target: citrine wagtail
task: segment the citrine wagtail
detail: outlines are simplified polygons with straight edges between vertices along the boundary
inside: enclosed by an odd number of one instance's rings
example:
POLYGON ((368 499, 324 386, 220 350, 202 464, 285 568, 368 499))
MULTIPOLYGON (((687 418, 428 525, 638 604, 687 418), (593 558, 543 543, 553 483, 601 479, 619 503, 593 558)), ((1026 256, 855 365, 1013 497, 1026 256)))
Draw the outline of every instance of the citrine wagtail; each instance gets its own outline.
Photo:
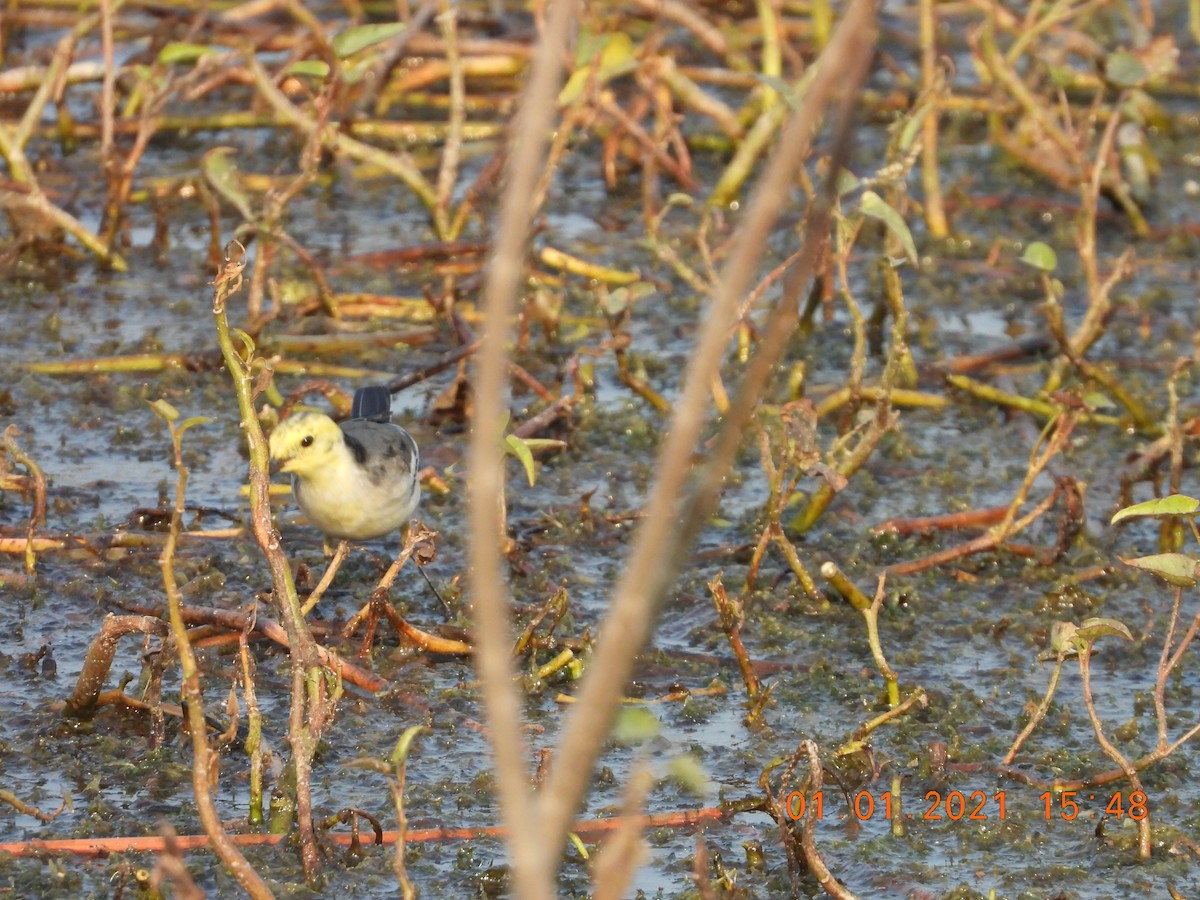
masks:
POLYGON ((274 470, 291 474, 293 493, 303 513, 330 540, 366 541, 382 537, 406 524, 417 508, 420 496, 418 447, 407 431, 391 422, 390 394, 385 386, 373 386, 357 390, 351 418, 339 424, 321 412, 300 412, 280 421, 269 436, 269 450, 274 470))

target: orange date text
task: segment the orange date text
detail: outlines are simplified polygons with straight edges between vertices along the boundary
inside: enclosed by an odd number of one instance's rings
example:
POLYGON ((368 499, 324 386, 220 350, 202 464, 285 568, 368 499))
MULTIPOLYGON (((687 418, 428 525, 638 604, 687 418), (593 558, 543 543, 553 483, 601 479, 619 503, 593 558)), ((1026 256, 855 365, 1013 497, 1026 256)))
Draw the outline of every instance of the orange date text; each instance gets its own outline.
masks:
POLYGON ((817 819, 834 818, 864 821, 876 818, 890 820, 896 817, 929 821, 979 821, 1006 817, 1006 796, 1003 790, 989 794, 980 790, 969 792, 954 790, 944 793, 934 790, 924 793, 924 803, 914 810, 905 810, 899 798, 890 791, 874 792, 862 789, 849 798, 849 808, 843 812, 831 812, 828 808, 823 790, 807 794, 794 790, 783 798, 785 813, 792 821, 811 817, 817 819))

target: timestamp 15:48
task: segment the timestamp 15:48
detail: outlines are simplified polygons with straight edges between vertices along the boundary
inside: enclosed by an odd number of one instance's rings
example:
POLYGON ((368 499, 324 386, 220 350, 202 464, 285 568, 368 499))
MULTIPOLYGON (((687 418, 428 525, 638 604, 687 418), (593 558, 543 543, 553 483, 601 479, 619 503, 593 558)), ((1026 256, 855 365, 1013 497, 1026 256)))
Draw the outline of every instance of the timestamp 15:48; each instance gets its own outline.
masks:
POLYGON ((1117 818, 1127 815, 1137 822, 1148 816, 1148 800, 1146 794, 1140 791, 1125 792, 1117 791, 1107 797, 1093 793, 1086 793, 1076 790, 1064 790, 1062 791, 1045 791, 1039 795, 1047 822, 1054 817, 1069 821, 1079 818, 1096 819, 1097 808, 1092 805, 1104 801, 1103 814, 1117 818))

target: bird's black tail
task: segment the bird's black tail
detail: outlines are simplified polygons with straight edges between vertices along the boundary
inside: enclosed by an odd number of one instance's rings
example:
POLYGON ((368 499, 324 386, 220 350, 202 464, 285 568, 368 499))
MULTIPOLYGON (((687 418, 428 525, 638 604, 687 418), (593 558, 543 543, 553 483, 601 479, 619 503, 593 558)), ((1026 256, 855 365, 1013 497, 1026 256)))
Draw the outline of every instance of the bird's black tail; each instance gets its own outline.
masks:
POLYGON ((356 390, 352 403, 351 419, 367 419, 384 423, 391 422, 391 394, 388 388, 382 385, 369 385, 356 390))

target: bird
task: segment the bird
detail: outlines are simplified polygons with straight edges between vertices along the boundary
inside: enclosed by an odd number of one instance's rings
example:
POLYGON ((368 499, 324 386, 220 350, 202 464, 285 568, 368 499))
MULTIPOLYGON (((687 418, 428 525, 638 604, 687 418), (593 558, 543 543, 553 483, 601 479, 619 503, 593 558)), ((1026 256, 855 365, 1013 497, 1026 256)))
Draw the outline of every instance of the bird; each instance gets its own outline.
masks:
POLYGON ((340 423, 320 412, 299 412, 281 420, 271 433, 268 442, 273 471, 291 474, 293 494, 309 521, 323 533, 327 541, 369 541, 388 535, 406 524, 417 508, 420 498, 418 445, 407 431, 391 422, 390 393, 385 386, 369 386, 356 391, 351 418, 340 423))

